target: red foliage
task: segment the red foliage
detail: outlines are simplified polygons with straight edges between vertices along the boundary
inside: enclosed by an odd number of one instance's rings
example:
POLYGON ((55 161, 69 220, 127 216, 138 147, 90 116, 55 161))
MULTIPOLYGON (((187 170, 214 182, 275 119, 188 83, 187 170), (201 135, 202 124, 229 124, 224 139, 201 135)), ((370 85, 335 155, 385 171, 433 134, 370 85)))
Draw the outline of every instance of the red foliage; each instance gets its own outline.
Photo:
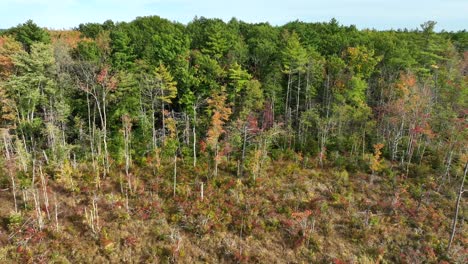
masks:
POLYGON ((102 85, 104 85, 108 74, 108 68, 106 67, 104 67, 99 73, 96 78, 97 82, 102 85))
POLYGON ((25 253, 25 251, 26 251, 24 247, 20 245, 20 246, 17 247, 16 252, 20 254, 25 253))
POLYGON ((132 236, 126 236, 128 237, 124 238, 124 243, 126 246, 135 247, 137 245, 138 241, 138 239, 136 237, 132 236))
POLYGON ((34 244, 39 242, 43 240, 46 237, 46 233, 42 231, 34 229, 35 228, 29 227, 25 230, 24 235, 25 240, 29 240, 30 242, 34 244))
POLYGON ((266 130, 272 127, 274 122, 273 112, 273 108, 271 102, 267 101, 265 104, 263 114, 262 130, 266 130))
POLYGON ((109 68, 108 66, 104 66, 98 74, 96 78, 96 81, 103 87, 107 89, 112 91, 116 89, 117 85, 117 81, 116 81, 115 77, 109 74, 109 68))
POLYGON ((334 258, 333 261, 334 264, 346 264, 346 262, 337 258, 334 258))
POLYGON ((258 125, 258 121, 256 117, 252 114, 249 114, 248 118, 247 116, 247 121, 248 125, 247 125, 250 132, 254 134, 258 133, 260 130, 259 126, 258 125))
POLYGON ((425 245, 424 250, 426 253, 426 257, 427 255, 428 259, 436 259, 437 257, 435 253, 434 249, 428 246, 426 246, 425 245))
POLYGON ((236 251, 235 253, 234 251, 234 258, 235 258, 237 262, 242 263, 248 263, 250 259, 250 257, 240 251, 236 251))
POLYGON ((423 127, 416 125, 418 126, 414 126, 416 127, 412 129, 411 132, 415 134, 420 134, 424 132, 424 128, 421 128, 423 127))
POLYGON ((206 151, 207 145, 205 141, 203 140, 201 140, 199 144, 200 151, 201 153, 205 153, 206 151))
POLYGON ((300 221, 307 218, 308 217, 313 213, 309 210, 307 210, 303 212, 295 212, 291 214, 293 215, 291 215, 295 220, 300 221))
POLYGON ((220 154, 223 156, 225 156, 232 152, 233 149, 232 148, 230 144, 228 143, 230 142, 225 142, 223 145, 222 150, 221 148, 220 154))

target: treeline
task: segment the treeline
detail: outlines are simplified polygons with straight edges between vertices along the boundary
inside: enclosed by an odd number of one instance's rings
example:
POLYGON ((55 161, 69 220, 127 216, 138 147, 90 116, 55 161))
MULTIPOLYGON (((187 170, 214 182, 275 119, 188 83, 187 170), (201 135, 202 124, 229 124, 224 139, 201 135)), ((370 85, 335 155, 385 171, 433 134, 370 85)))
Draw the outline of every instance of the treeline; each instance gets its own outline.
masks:
POLYGON ((251 24, 233 19, 227 23, 217 19, 197 18, 185 25, 154 16, 140 17, 129 23, 112 22, 80 24, 75 31, 46 31, 30 21, 3 32, 0 38, 0 93, 1 169, 9 181, 24 186, 34 185, 39 168, 58 178, 71 177, 70 168, 89 170, 96 185, 113 170, 124 171, 125 179, 120 179, 122 192, 127 189, 131 192, 134 179, 133 167, 154 165, 155 173, 164 165, 174 166, 174 196, 177 192, 176 179, 177 163, 206 167, 205 176, 214 178, 218 173, 218 165, 240 177, 264 175, 270 158, 297 156, 315 166, 333 166, 353 171, 364 171, 377 175, 394 175, 398 173, 441 184, 459 173, 467 156, 467 139, 468 91, 466 83, 466 54, 468 47, 467 31, 435 33, 433 20, 422 24, 421 29, 392 31, 360 30, 353 26, 342 26, 335 19, 327 23, 308 23, 296 21, 280 26, 272 26, 267 23, 251 24))

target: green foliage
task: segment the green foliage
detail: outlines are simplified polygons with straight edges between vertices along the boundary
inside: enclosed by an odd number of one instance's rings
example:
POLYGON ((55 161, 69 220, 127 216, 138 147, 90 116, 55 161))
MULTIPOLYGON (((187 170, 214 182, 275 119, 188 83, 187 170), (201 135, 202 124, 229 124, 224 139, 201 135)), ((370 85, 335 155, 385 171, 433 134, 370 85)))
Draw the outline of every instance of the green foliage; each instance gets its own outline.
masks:
POLYGON ((20 227, 24 220, 22 215, 20 213, 12 212, 11 212, 8 216, 6 220, 8 228, 11 231, 15 231, 16 229, 20 227))
POLYGON ((298 35, 294 32, 290 33, 286 31, 283 34, 283 38, 285 43, 284 46, 284 50, 282 53, 282 60, 285 73, 291 74, 297 72, 304 72, 304 66, 306 63, 306 50, 302 46, 299 40, 298 35))
POLYGON ((101 25, 98 23, 87 23, 85 24, 80 24, 78 27, 78 29, 84 37, 92 38, 96 38, 99 33, 103 30, 101 25))
MULTIPOLYGON (((80 237, 85 246, 72 252, 87 252, 86 256, 65 253, 74 262, 90 262, 93 257, 104 254, 108 259, 95 258, 93 262, 161 262, 284 262, 285 253, 292 262, 424 262, 457 261, 444 253, 450 214, 445 211, 456 196, 454 185, 467 156, 466 112, 468 97, 465 68, 466 32, 435 32, 435 22, 428 21, 418 30, 378 31, 340 25, 335 19, 325 23, 290 22, 282 26, 273 26, 266 23, 251 24, 233 19, 226 23, 219 19, 196 18, 186 26, 154 15, 120 23, 111 22, 79 24, 74 41, 64 41, 58 36, 66 33, 49 34, 30 21, 2 33, 0 40, 0 123, 1 185, 9 202, 1 205, 12 210, 11 197, 16 195, 23 218, 33 221, 7 243, 26 246, 2 254, 15 254, 14 261, 24 263, 53 261, 54 252, 69 252, 74 237, 80 237), (96 217, 89 224, 101 224, 102 232, 94 231, 91 239, 84 215, 96 217), (52 217, 53 194, 58 196, 58 228, 52 217), (43 223, 48 235, 64 231, 66 238, 44 237, 40 228, 43 223), (279 252, 277 259, 268 258, 279 252)), ((466 237, 463 228, 456 236, 458 248, 466 237)), ((24 221, 11 218, 12 223, 24 221)))
POLYGON ((41 28, 35 24, 32 20, 29 20, 24 23, 17 26, 6 31, 6 34, 10 34, 14 36, 17 41, 21 42, 24 46, 26 51, 30 52, 31 48, 34 43, 39 42, 46 44, 50 43, 50 37, 47 31, 41 28))
POLYGON ((81 43, 80 41, 75 49, 74 49, 72 54, 75 59, 80 59, 86 61, 90 61, 96 63, 100 62, 101 54, 102 54, 96 42, 92 41, 93 42, 85 41, 81 41, 81 43))

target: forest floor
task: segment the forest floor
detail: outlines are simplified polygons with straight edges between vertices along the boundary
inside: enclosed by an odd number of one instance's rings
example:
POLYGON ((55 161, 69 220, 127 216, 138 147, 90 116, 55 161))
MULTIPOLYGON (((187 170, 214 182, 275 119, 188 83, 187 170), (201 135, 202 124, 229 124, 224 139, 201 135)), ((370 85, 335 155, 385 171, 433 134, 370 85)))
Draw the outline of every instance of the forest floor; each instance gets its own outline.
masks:
POLYGON ((294 161, 280 160, 273 162, 264 176, 237 178, 232 167, 222 167, 217 177, 199 177, 194 175, 206 175, 207 166, 200 165, 196 170, 185 164, 178 168, 176 195, 173 195, 173 168, 168 165, 156 173, 148 167, 132 170, 132 191, 120 192, 119 179, 126 179, 125 173, 113 171, 102 183, 97 192, 88 168, 80 167, 74 169, 71 177, 52 177, 45 184, 47 196, 41 187, 35 190, 26 188, 17 191, 18 213, 15 213, 12 192, 6 187, 0 191, 0 263, 281 263, 467 263, 468 230, 463 215, 458 222, 458 229, 450 253, 446 251, 450 234, 456 196, 456 188, 445 196, 438 192, 436 184, 420 186, 414 178, 397 175, 383 175, 371 177, 365 173, 352 173, 331 168, 321 168, 294 161), (200 194, 203 181, 203 200, 200 194))

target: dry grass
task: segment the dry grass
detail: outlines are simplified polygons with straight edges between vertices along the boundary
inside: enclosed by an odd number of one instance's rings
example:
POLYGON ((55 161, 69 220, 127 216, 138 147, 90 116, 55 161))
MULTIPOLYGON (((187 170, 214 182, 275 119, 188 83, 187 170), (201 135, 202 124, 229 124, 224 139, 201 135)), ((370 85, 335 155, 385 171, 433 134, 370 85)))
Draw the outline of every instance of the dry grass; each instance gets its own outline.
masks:
POLYGON ((273 163, 266 176, 255 180, 248 178, 238 179, 223 170, 217 178, 207 177, 205 170, 194 170, 187 166, 180 169, 176 198, 172 196, 171 170, 153 175, 150 168, 140 168, 137 175, 141 185, 134 194, 120 194, 118 176, 108 178, 102 182, 100 190, 95 191, 93 183, 85 180, 86 171, 81 171, 82 178, 74 179, 78 188, 73 191, 51 181, 49 191, 57 196, 59 226, 57 231, 54 220, 45 218, 45 229, 39 230, 34 220, 36 216, 30 202, 20 199, 22 221, 17 225, 10 225, 13 207, 11 192, 0 192, 0 212, 3 219, 0 231, 0 262, 5 263, 11 262, 36 263, 221 263, 392 263, 436 262, 444 260, 462 262, 466 260, 466 250, 462 243, 467 241, 466 225, 461 223, 452 255, 444 254, 451 221, 452 198, 439 195, 432 188, 421 202, 410 192, 413 184, 410 179, 397 179, 396 183, 381 176, 370 186, 364 174, 350 174, 330 169, 304 168, 291 161, 278 161, 273 163), (94 232, 86 218, 94 196, 98 209, 99 223, 94 232), (205 180, 205 199, 200 201, 200 180, 205 180))

